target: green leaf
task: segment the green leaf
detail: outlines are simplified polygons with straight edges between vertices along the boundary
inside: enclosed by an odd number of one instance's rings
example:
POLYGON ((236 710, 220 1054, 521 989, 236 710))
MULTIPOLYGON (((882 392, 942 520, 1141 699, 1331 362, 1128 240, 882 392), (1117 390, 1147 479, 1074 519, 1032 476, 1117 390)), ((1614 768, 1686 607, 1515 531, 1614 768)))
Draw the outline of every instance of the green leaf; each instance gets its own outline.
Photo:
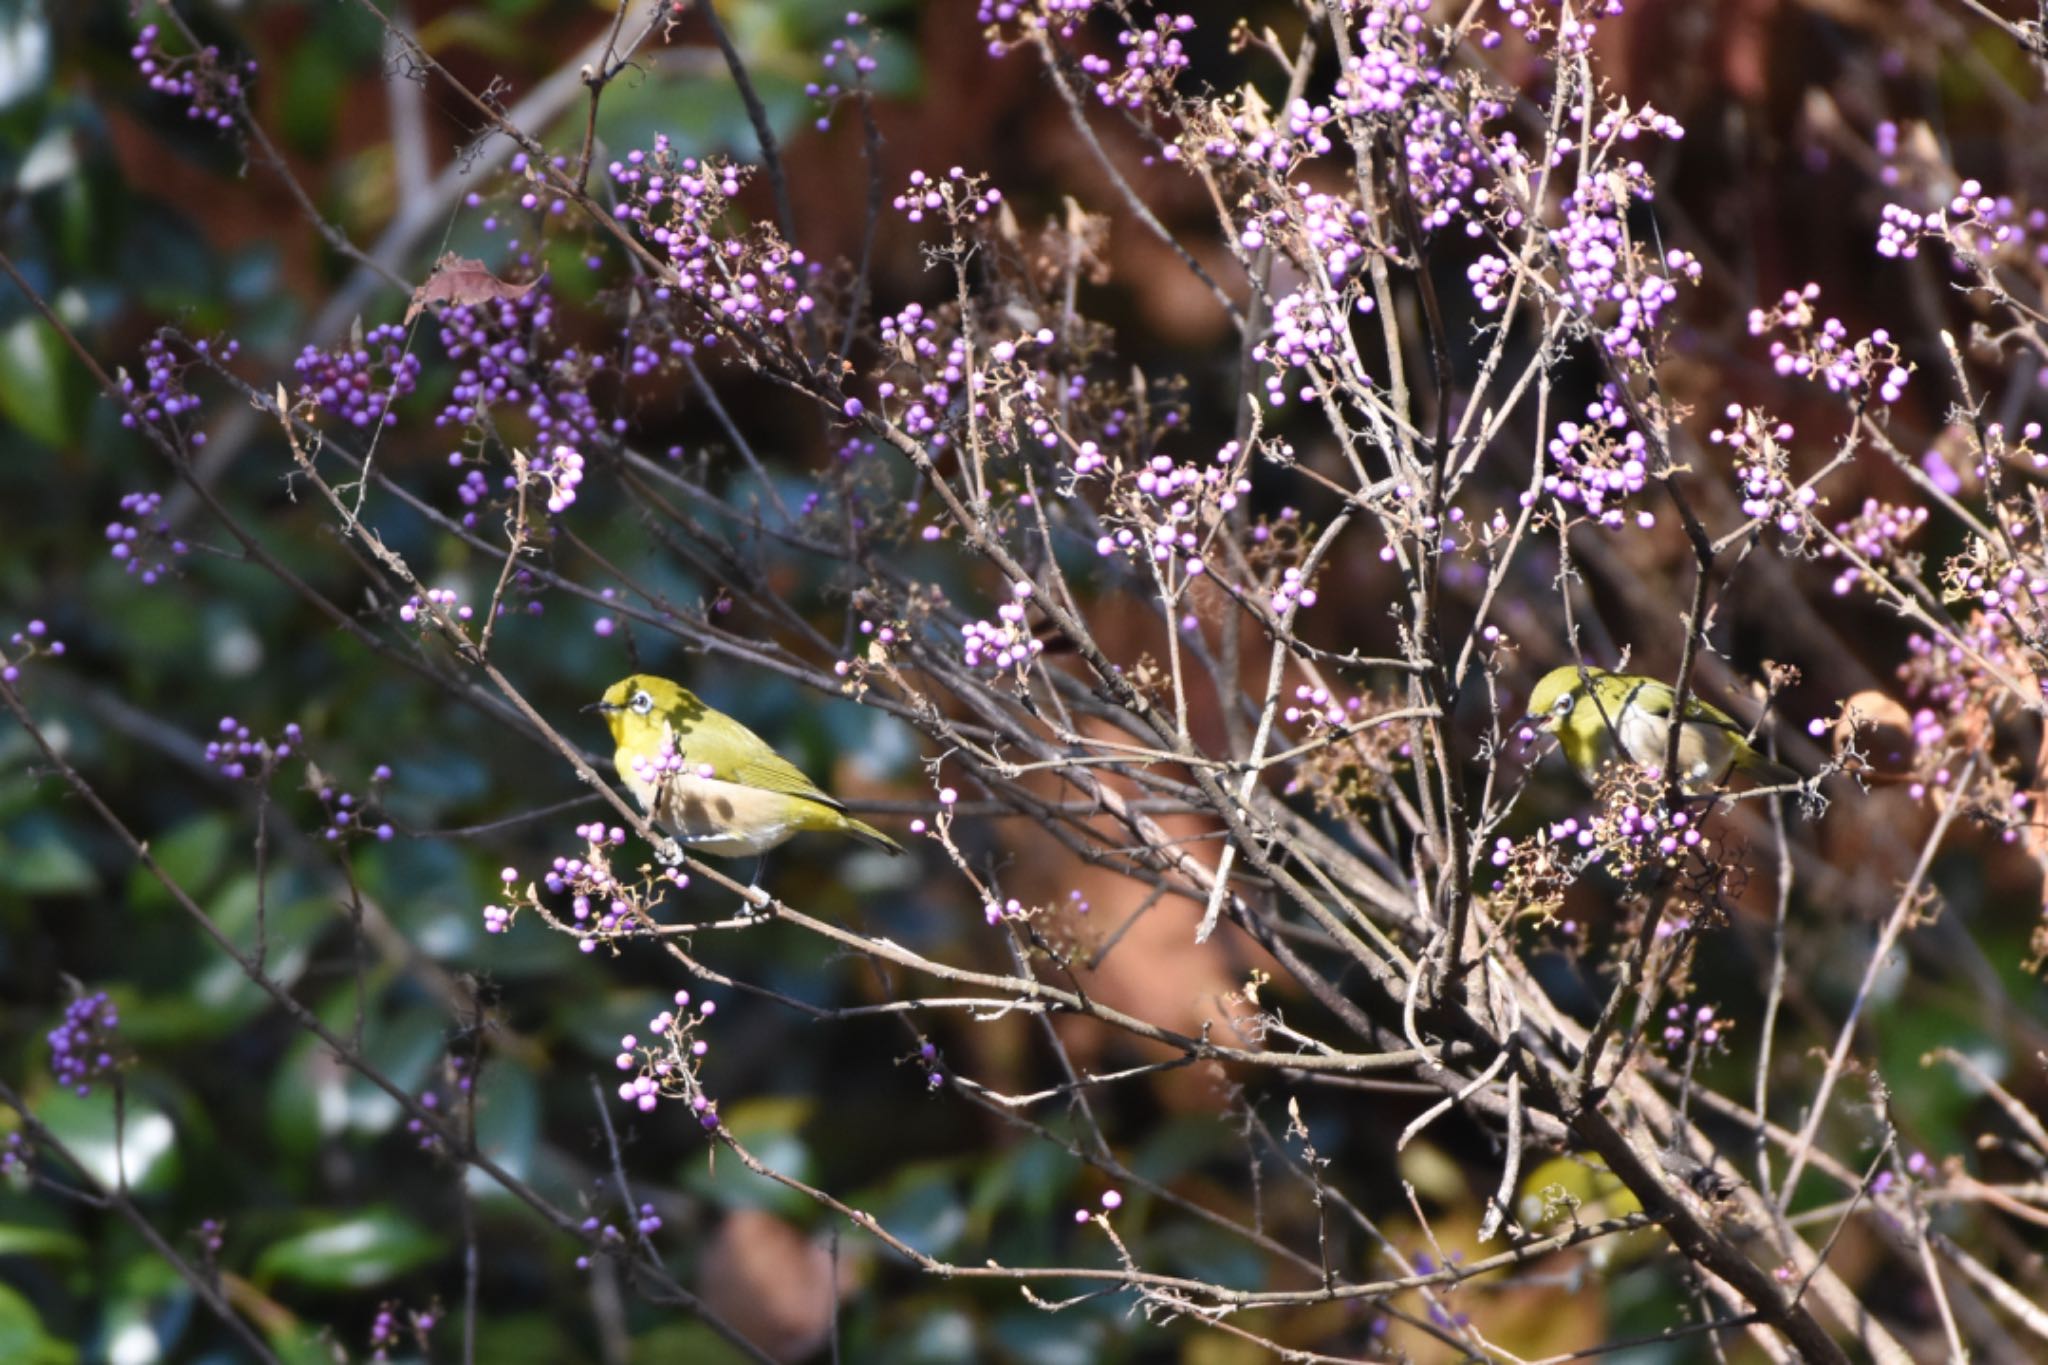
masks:
POLYGON ((339 1128, 347 1105, 345 1072, 325 1044, 309 1033, 299 1035, 273 1073, 266 1106, 266 1126, 270 1139, 278 1146, 281 1158, 277 1163, 280 1175, 296 1185, 322 1139, 339 1128))
MULTIPOLYGON (((331 915, 329 901, 313 899, 288 900, 281 896, 279 883, 286 880, 272 872, 264 905, 263 926, 267 946, 266 975, 287 986, 298 980, 317 937, 331 915)), ((214 958, 187 986, 194 1000, 237 1020, 270 1003, 268 994, 252 982, 242 967, 224 956, 214 958)), ((259 898, 254 873, 238 875, 208 897, 207 911, 215 926, 246 951, 253 951, 257 936, 259 898)))
POLYGON ((64 355, 61 342, 38 317, 23 316, 0 333, 0 411, 14 427, 53 449, 69 444, 72 426, 66 396, 64 355))
MULTIPOLYGON (((482 941, 480 907, 497 889, 485 890, 475 867, 447 845, 422 839, 370 844, 357 855, 357 876, 367 895, 384 902, 393 921, 424 950, 434 956, 467 962, 482 941)), ((562 950, 558 942, 552 955, 555 966, 560 966, 562 950)))
POLYGON ((669 1323, 634 1339, 633 1359, 648 1361, 687 1361, 694 1365, 741 1365, 750 1359, 703 1323, 669 1323))
POLYGON ((120 1183, 120 1170, 125 1169, 129 1188, 144 1193, 158 1193, 174 1185, 178 1174, 177 1128, 167 1110, 129 1091, 117 1142, 116 1107, 110 1088, 102 1083, 84 1098, 68 1090, 53 1089, 37 1104, 37 1115, 99 1184, 110 1189, 120 1183))
POLYGON ((358 1290, 381 1286, 441 1256, 443 1241, 393 1210, 378 1209, 339 1219, 270 1245, 257 1257, 254 1279, 266 1285, 282 1280, 317 1289, 358 1290))
POLYGON ((956 1309, 944 1308, 922 1314, 902 1344, 900 1359, 918 1365, 965 1365, 983 1358, 978 1348, 976 1327, 972 1317, 956 1309))
POLYGON ((32 1302, 5 1284, 0 1282, 0 1359, 20 1365, 60 1365, 77 1360, 76 1348, 47 1334, 32 1302))
MULTIPOLYGON (((210 813, 185 821, 167 833, 149 841, 150 852, 161 869, 188 894, 202 896, 218 876, 227 854, 230 834, 227 818, 219 813, 210 813)), ((174 903, 160 880, 146 868, 137 867, 129 879, 128 900, 132 908, 162 909, 174 903)), ((182 613, 160 613, 171 617, 182 613)))
POLYGON ((281 84, 284 94, 280 123, 294 147, 319 155, 331 146, 341 110, 360 63, 376 51, 377 33, 356 13, 331 6, 314 11, 314 30, 292 45, 281 84))
POLYGON ((1981 1093, 1960 1071, 1945 1065, 1925 1066, 1921 1060, 1941 1047, 1951 1047, 1981 1063, 1993 1076, 2003 1073, 2008 1067, 1998 1042, 1979 1031, 1980 1001, 1971 999, 1954 1002, 1929 1000, 1916 1002, 1915 1008, 1888 1011, 1882 1031, 1873 1034, 1897 1112, 1913 1114, 1914 1141, 1933 1151, 1963 1150, 1969 1143, 1969 1116, 1981 1093))
MULTIPOLYGON (((472 752, 456 746, 416 743, 407 751, 400 779, 407 799, 435 809, 476 801, 492 793, 491 770, 472 752)), ((408 849, 419 858, 447 858, 447 850, 436 843, 422 843, 393 846, 408 849)), ((436 876, 450 875, 443 866, 435 867, 436 876)))
MULTIPOLYGON (((86 1254, 86 1245, 83 1239, 65 1229, 20 1223, 0 1223, 0 1257, 15 1256, 80 1262, 86 1254)), ((0 1352, 0 1359, 9 1358, 0 1352)))
POLYGON ((422 25, 417 37, 424 49, 430 52, 443 52, 454 49, 468 49, 482 56, 513 60, 521 48, 519 31, 505 22, 504 3, 491 6, 498 12, 489 14, 466 10, 440 16, 422 25))
MULTIPOLYGON (((447 1022, 441 1014, 425 1008, 409 1008, 373 1026, 367 1033, 365 1052, 371 1065, 406 1091, 417 1094, 440 1074, 437 1066, 448 1047, 447 1022)), ((348 1102, 346 1120, 356 1131, 375 1136, 403 1123, 406 1111, 381 1087, 351 1070, 346 1079, 348 1102)))
MULTIPOLYGON (((531 1175, 540 1134, 541 1112, 539 1092, 531 1073, 512 1062, 501 1062, 488 1069, 478 1096, 477 1143, 480 1150, 512 1175, 523 1180, 531 1175)), ((495 1178, 472 1166, 466 1174, 472 1192, 480 1197, 514 1198, 495 1178)))
MULTIPOLYGON (((660 68, 645 82, 618 82, 608 88, 598 118, 599 138, 609 146, 645 146, 656 133, 669 132, 680 145, 696 150, 728 150, 747 157, 759 156, 744 103, 729 84, 671 75, 668 68, 660 68)), ((768 106, 771 125, 787 129, 794 109, 785 110, 782 118, 772 103, 768 106)))
MULTIPOLYGON (((224 1035, 240 1027, 273 1004, 269 994, 253 982, 240 964, 225 955, 216 954, 193 961, 174 988, 149 994, 123 1010, 124 1031, 138 1048, 185 1043, 224 1035)), ((329 902, 312 899, 286 900, 279 891, 290 879, 273 870, 265 925, 268 951, 263 970, 274 980, 288 986, 298 982, 331 912, 329 902)), ((244 872, 202 899, 215 926, 246 951, 254 945, 257 901, 254 875, 244 872)))
POLYGON ((994 1323, 993 1334, 1004 1350, 1004 1357, 1031 1365, 1089 1365, 1105 1356, 1107 1326, 1099 1319, 1075 1314, 1049 1315, 1042 1311, 1023 1312, 1014 1311, 1004 1315, 994 1323))
MULTIPOLYGON (((1259 1252, 1232 1234, 1206 1224, 1180 1223, 1167 1225, 1146 1240, 1177 1273, 1222 1284, 1239 1285, 1258 1283, 1264 1271, 1264 1265, 1259 1252)), ((1129 1236, 1131 1229, 1127 1221, 1123 1227, 1124 1235, 1129 1236)))
POLYGON ((149 1296, 129 1291, 108 1295, 101 1300, 98 1332, 112 1347, 109 1354, 125 1361, 160 1362, 169 1359, 183 1315, 164 1311, 164 1304, 151 1301, 149 1296))
POLYGON ((1228 1151, 1229 1136, 1222 1126, 1207 1119, 1180 1118, 1158 1125, 1148 1137, 1131 1165, 1140 1174, 1159 1183, 1172 1181, 1221 1156, 1228 1151))
POLYGON ((978 1240, 987 1238, 999 1220, 1021 1215, 1028 1220, 1049 1223, 1059 1205, 1076 1197, 1071 1192, 1080 1162, 1049 1143, 1027 1143, 1012 1148, 1000 1158, 985 1163, 974 1178, 968 1203, 969 1234, 978 1240))
POLYGON ((17 192, 25 196, 37 194, 51 187, 64 185, 81 176, 77 132, 60 122, 53 121, 44 127, 36 141, 22 157, 17 174, 17 192))
MULTIPOLYGON (((475 1359, 499 1365, 552 1365, 556 1362, 582 1358, 588 1348, 587 1341, 570 1339, 561 1322, 540 1313, 513 1314, 501 1311, 482 1315, 477 1325, 475 1359)), ((635 1350, 632 1359, 646 1361, 697 1361, 695 1355, 668 1355, 635 1350)))
POLYGON ((90 863, 67 842, 61 828, 46 819, 18 825, 12 836, 0 835, 0 888, 26 895, 50 896, 86 894, 97 888, 98 879, 90 863))
POLYGON ((723 1125, 744 1143, 766 1136, 791 1134, 799 1131, 812 1117, 818 1102, 815 1097, 802 1095, 754 1097, 720 1112, 723 1125))
MULTIPOLYGON (((753 1173, 738 1161, 722 1159, 711 1163, 696 1162, 687 1168, 685 1182, 690 1189, 726 1209, 765 1209, 800 1222, 815 1211, 809 1199, 784 1185, 753 1173)), ((809 1149, 792 1131, 767 1132, 743 1142, 754 1156, 771 1169, 801 1180, 810 1180, 812 1163, 809 1149)), ((678 1107, 678 1113, 687 1113, 686 1107, 678 1107)), ((742 1113, 749 1105, 737 1106, 742 1113)))
POLYGON ((39 5, 7 6, 7 13, 0 17, 0 49, 9 53, 7 77, 0 90, 0 109, 10 109, 43 96, 48 89, 52 64, 50 59, 53 48, 49 26, 39 5))
POLYGON ((969 1224, 969 1213, 954 1187, 955 1169, 949 1162, 921 1162, 900 1169, 880 1190, 858 1195, 850 1202, 873 1211, 887 1230, 918 1251, 934 1256, 944 1256, 963 1236, 969 1224))

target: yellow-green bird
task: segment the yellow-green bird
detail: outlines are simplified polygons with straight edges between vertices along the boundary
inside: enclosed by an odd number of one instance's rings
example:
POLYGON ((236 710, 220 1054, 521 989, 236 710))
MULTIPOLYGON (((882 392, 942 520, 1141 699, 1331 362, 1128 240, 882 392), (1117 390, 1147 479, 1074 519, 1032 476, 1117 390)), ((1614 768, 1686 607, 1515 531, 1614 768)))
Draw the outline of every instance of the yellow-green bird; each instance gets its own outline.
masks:
MULTIPOLYGON (((1569 665, 1552 670, 1539 681, 1530 698, 1528 721, 1556 735, 1567 758, 1589 782, 1619 751, 1638 766, 1660 770, 1666 761, 1669 724, 1676 694, 1671 686, 1653 678, 1569 665)), ((1678 743, 1678 777, 1687 790, 1697 792, 1721 785, 1732 770, 1744 772, 1763 786, 1790 785, 1802 780, 1797 772, 1764 756, 1747 741, 1744 727, 1720 710, 1695 696, 1689 697, 1678 743)))
POLYGON ((740 722, 715 709, 669 678, 637 673, 615 683, 590 708, 604 714, 616 745, 615 766, 620 780, 652 818, 692 851, 727 857, 762 855, 802 831, 843 833, 893 855, 905 851, 887 835, 846 813, 845 807, 740 722))

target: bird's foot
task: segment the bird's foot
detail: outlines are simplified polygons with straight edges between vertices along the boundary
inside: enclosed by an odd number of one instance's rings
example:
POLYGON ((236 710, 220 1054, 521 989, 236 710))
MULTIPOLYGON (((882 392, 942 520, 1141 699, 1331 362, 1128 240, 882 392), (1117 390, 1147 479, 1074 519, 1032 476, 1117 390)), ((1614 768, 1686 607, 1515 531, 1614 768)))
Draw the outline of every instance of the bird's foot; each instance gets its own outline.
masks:
POLYGON ((673 867, 678 865, 683 861, 684 855, 681 845, 673 838, 665 838, 655 849, 656 858, 666 866, 673 867))
POLYGON ((775 903, 772 896, 765 892, 761 884, 767 861, 767 856, 765 852, 757 855, 752 874, 742 896, 742 913, 757 917, 769 915, 775 903))

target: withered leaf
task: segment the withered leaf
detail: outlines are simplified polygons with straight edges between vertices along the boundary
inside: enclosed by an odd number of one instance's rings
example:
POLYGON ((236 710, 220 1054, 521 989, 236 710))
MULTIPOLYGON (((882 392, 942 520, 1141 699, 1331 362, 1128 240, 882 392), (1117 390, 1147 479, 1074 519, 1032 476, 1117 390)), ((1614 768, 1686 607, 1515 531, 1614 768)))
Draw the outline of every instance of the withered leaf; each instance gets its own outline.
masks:
POLYGON ((410 324, 424 308, 440 305, 468 306, 482 303, 517 300, 531 290, 536 282, 513 284, 500 280, 479 260, 445 252, 436 263, 429 277, 415 291, 405 317, 406 324, 410 324))

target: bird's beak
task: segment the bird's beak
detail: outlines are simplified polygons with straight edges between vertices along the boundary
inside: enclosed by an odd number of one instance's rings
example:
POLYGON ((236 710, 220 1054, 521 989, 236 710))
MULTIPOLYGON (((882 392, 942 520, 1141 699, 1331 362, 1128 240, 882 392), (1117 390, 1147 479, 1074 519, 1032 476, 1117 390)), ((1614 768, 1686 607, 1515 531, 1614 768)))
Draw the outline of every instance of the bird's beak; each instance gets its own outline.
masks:
POLYGON ((583 713, 590 713, 594 712, 607 714, 622 709, 620 706, 601 700, 580 708, 583 713))

